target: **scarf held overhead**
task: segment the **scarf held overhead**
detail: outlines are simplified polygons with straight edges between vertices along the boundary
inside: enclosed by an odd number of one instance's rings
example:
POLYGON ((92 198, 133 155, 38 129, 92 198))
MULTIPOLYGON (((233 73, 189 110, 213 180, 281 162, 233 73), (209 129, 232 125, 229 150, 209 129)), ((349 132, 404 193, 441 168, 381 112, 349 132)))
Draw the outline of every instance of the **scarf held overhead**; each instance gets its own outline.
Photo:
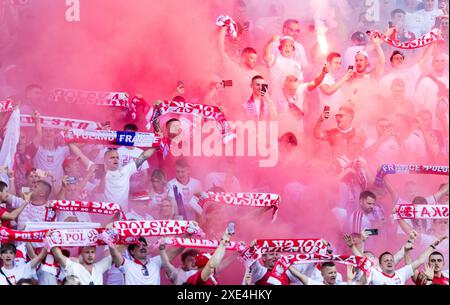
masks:
POLYGON ((375 180, 375 185, 383 185, 383 176, 390 174, 424 174, 445 175, 449 175, 449 166, 427 165, 419 165, 415 164, 407 165, 387 164, 383 164, 377 174, 375 180))
MULTIPOLYGON (((215 249, 219 246, 220 242, 217 240, 195 239, 189 238, 167 238, 165 242, 166 244, 178 247, 182 247, 202 249, 215 249)), ((226 250, 237 251, 242 251, 245 247, 245 243, 241 242, 235 242, 231 241, 225 248, 226 250)))
MULTIPOLYGON (((46 116, 40 116, 40 122, 42 127, 45 128, 60 129, 73 128, 81 130, 95 130, 99 128, 100 124, 96 122, 83 120, 56 117, 46 116)), ((30 115, 20 115, 20 122, 21 126, 26 127, 35 127, 35 118, 30 115)))
POLYGON ((394 219, 449 219, 449 205, 422 205, 406 204, 401 205, 396 205, 396 212, 394 215, 394 219))
POLYGON ((127 146, 142 147, 146 148, 151 147, 160 147, 164 142, 161 137, 153 133, 132 132, 124 131, 117 131, 103 130, 89 131, 76 129, 72 129, 65 132, 64 137, 66 143, 76 143, 80 142, 82 143, 105 144, 123 146, 127 146))
POLYGON ((51 101, 61 103, 84 105, 108 106, 111 107, 120 107, 129 108, 129 95, 124 92, 107 92, 91 91, 87 91, 68 89, 57 88, 52 92, 51 97, 51 101))
POLYGON ((389 37, 377 31, 367 31, 367 34, 374 37, 378 37, 382 39, 386 43, 394 47, 401 49, 414 49, 421 48, 430 44, 436 41, 444 41, 440 34, 438 29, 433 29, 433 30, 425 34, 419 38, 406 42, 402 42, 395 38, 395 33, 393 36, 389 37))
POLYGON ((165 236, 171 235, 194 234, 201 232, 200 229, 196 223, 191 221, 167 220, 154 220, 152 221, 120 221, 114 222, 113 227, 118 234, 121 238, 134 237, 165 236))
POLYGON ((116 203, 104 202, 82 201, 56 200, 54 200, 49 202, 46 213, 46 221, 54 221, 56 218, 56 211, 65 211, 82 212, 98 214, 109 215, 119 214, 122 220, 126 220, 125 214, 123 212, 120 205, 116 203))

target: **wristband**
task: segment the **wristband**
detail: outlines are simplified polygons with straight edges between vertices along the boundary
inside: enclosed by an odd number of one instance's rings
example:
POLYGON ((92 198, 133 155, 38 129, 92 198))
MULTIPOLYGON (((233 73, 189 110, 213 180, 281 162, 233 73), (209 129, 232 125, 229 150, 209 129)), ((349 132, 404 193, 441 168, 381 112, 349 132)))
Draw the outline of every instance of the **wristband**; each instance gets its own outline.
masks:
POLYGON ((433 245, 431 245, 429 246, 435 250, 437 248, 433 245))

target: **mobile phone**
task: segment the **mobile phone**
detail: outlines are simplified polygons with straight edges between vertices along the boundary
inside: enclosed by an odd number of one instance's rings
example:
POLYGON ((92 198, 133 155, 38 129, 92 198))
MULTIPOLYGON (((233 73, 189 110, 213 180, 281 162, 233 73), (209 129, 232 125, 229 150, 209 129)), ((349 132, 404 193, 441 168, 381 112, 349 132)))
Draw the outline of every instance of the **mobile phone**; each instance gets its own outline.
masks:
POLYGON ((21 190, 22 193, 25 194, 30 193, 31 190, 30 187, 22 187, 21 190))
POLYGON ((268 89, 268 84, 262 84, 261 89, 262 92, 267 93, 268 89))
POLYGON ((365 231, 369 232, 369 235, 378 235, 378 229, 365 229, 365 231))
POLYGON ((353 65, 349 65, 348 68, 348 70, 353 70, 354 68, 354 66, 353 65))
POLYGON ((325 105, 323 110, 324 116, 327 120, 329 117, 330 107, 329 105, 325 105))
POLYGON ((393 26, 393 24, 390 20, 388 23, 389 28, 392 28, 393 26))
POLYGON ((233 85, 233 81, 231 80, 222 80, 223 87, 232 87, 233 85))
POLYGON ((184 85, 184 81, 179 80, 178 82, 177 80, 177 87, 184 85))
POLYGON ((76 184, 77 182, 77 178, 75 177, 68 177, 66 181, 67 181, 67 184, 76 184))
POLYGON ((227 228, 228 235, 230 235, 230 236, 235 234, 235 223, 234 221, 230 221, 229 223, 228 221, 227 228))

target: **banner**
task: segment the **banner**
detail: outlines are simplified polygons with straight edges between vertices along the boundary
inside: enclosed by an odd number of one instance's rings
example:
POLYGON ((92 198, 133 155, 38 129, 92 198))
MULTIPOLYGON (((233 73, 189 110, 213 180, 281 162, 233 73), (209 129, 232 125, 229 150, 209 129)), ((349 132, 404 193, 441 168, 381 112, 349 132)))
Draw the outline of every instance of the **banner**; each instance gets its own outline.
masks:
POLYGON ((118 234, 121 238, 134 237, 166 236, 170 235, 195 234, 201 232, 200 229, 196 223, 192 221, 172 220, 154 220, 152 221, 120 221, 114 222, 113 227, 118 234))
POLYGON ((427 165, 419 165, 415 164, 407 165, 387 164, 383 164, 377 174, 375 180, 374 184, 378 186, 383 186, 383 176, 390 174, 424 174, 445 175, 449 175, 449 166, 427 165))
POLYGON ((124 92, 110 92, 88 91, 69 89, 57 88, 53 90, 50 96, 50 100, 53 102, 70 104, 83 105, 110 106, 108 107, 120 107, 129 108, 129 95, 124 92))
MULTIPOLYGON (((166 238, 165 243, 169 245, 180 247, 194 248, 199 249, 216 249, 219 245, 221 241, 215 240, 198 239, 184 238, 166 238)), ((245 248, 245 242, 237 242, 231 241, 225 248, 226 250, 237 251, 243 251, 245 248)))
POLYGON ((98 214, 107 215, 114 215, 117 213, 119 213, 121 219, 126 221, 126 217, 119 204, 115 203, 105 202, 79 201, 58 200, 52 200, 54 201, 49 201, 49 205, 47 206, 46 217, 45 221, 54 221, 56 218, 56 211, 73 212, 82 212, 98 214))
POLYGON ((119 131, 103 130, 91 131, 75 129, 72 129, 65 132, 64 137, 66 143, 85 143, 102 144, 124 146, 130 146, 147 148, 152 147, 159 147, 165 144, 161 137, 153 133, 119 131))
POLYGON ((430 44, 436 41, 445 41, 440 34, 438 29, 433 29, 433 30, 425 34, 419 38, 406 42, 401 42, 397 40, 390 38, 383 34, 377 31, 367 31, 366 33, 370 36, 378 37, 382 39, 386 43, 394 47, 401 49, 414 49, 421 48, 430 44))
POLYGON ((405 204, 400 205, 396 205, 396 214, 394 214, 394 219, 449 219, 449 205, 423 205, 405 204))
POLYGON ((93 246, 104 245, 105 243, 101 240, 100 236, 104 229, 60 229, 58 230, 50 230, 49 235, 45 238, 49 249, 50 249, 56 246, 61 247, 76 247, 93 246))
MULTIPOLYGON (((72 128, 82 130, 95 130, 100 127, 100 124, 96 122, 83 120, 56 117, 44 116, 40 116, 41 127, 46 128, 61 129, 72 128)), ((35 127, 35 118, 30 115, 26 115, 22 114, 20 117, 20 123, 22 127, 35 127)))

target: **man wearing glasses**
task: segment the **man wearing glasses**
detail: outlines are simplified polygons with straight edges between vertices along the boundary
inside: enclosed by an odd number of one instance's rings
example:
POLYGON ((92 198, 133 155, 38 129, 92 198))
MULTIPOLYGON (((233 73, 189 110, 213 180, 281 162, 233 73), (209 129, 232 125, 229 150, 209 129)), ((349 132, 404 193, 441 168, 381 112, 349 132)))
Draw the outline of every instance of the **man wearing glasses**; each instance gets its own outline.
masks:
MULTIPOLYGON (((306 69, 309 65, 309 63, 307 59, 305 50, 302 44, 298 41, 300 30, 300 22, 295 19, 287 19, 283 25, 282 32, 283 36, 291 36, 294 40, 294 45, 295 49, 294 53, 293 58, 296 61, 301 65, 302 69, 306 69)), ((275 46, 273 46, 272 51, 273 54, 281 54, 280 50, 275 46)))
POLYGON ((352 127, 352 123, 354 115, 353 109, 347 106, 341 106, 339 110, 335 117, 337 124, 337 128, 326 130, 322 130, 321 127, 322 123, 329 117, 330 111, 329 109, 324 111, 319 118, 314 127, 314 137, 319 140, 326 141, 329 143, 332 150, 333 156, 339 156, 345 154, 347 149, 347 144, 348 140, 356 135, 355 129, 352 127))

